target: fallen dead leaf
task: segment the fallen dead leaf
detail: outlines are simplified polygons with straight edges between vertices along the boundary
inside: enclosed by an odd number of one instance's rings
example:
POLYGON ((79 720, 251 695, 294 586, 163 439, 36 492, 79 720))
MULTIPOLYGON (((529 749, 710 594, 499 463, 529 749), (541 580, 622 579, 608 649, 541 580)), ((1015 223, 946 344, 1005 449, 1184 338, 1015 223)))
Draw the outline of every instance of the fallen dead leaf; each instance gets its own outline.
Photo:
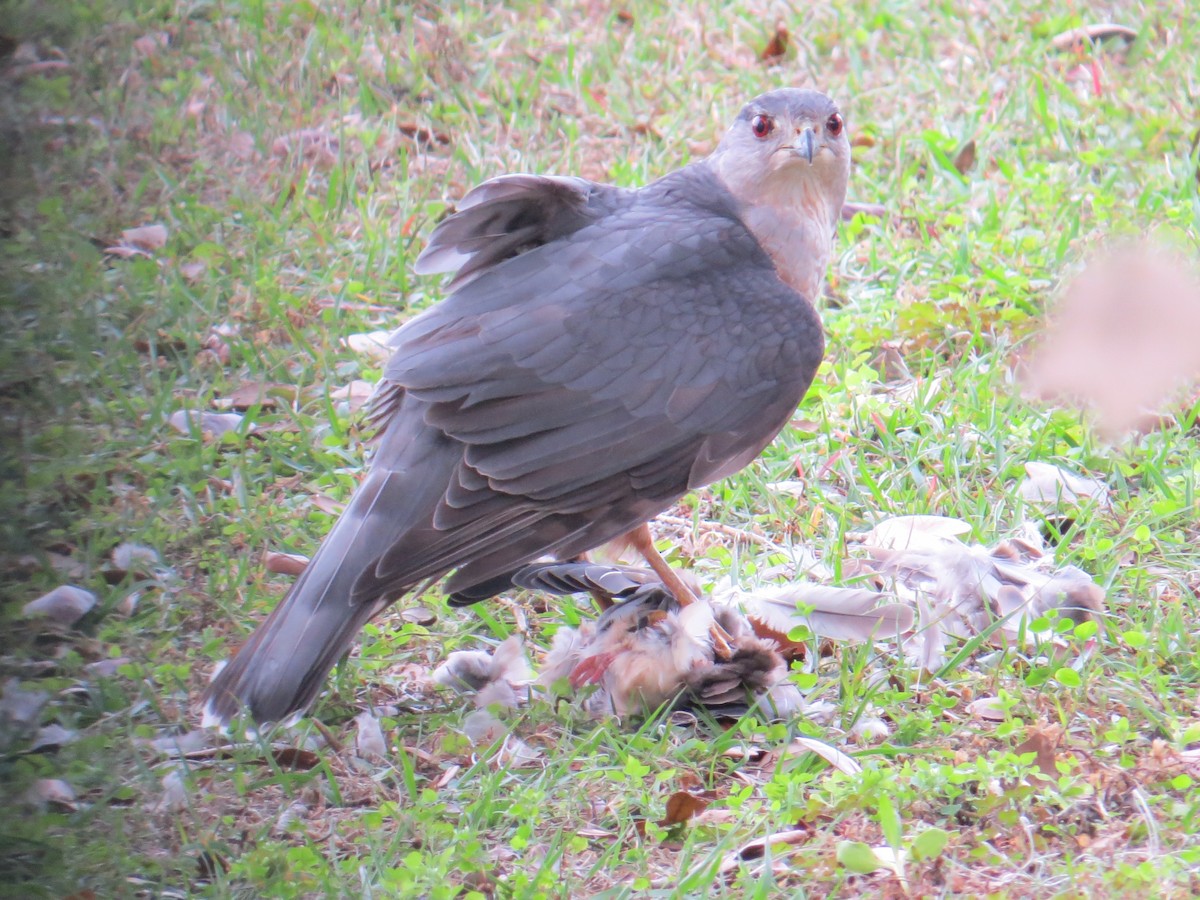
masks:
POLYGON ((89 676, 97 678, 108 678, 119 674, 119 670, 122 666, 130 664, 132 660, 128 657, 123 656, 119 657, 108 658, 84 665, 84 670, 89 676))
POLYGON ((721 757, 749 763, 757 763, 763 761, 767 756, 769 751, 764 747, 756 746, 747 747, 743 746, 733 746, 722 752, 721 757))
POLYGON ((330 392, 330 399, 338 402, 339 413, 346 414, 358 411, 370 398, 374 393, 375 385, 369 382, 355 379, 345 386, 334 390, 330 392))
POLYGON ((32 752, 50 752, 55 751, 77 739, 77 732, 65 728, 57 723, 53 723, 39 729, 28 749, 32 752))
POLYGON ((437 619, 436 613, 429 608, 418 606, 407 608, 401 611, 400 616, 406 622, 424 627, 428 627, 436 623, 437 619))
POLYGON ((761 859, 765 854, 768 847, 787 846, 792 846, 806 843, 811 837, 811 832, 807 829, 800 828, 778 832, 749 842, 725 857, 721 864, 720 869, 721 874, 727 874, 739 867, 741 863, 761 859))
POLYGON ((964 144, 955 155, 953 161, 954 167, 958 173, 964 175, 974 167, 976 160, 976 143, 972 138, 964 144))
POLYGON ((451 141, 447 134, 429 129, 412 123, 403 123, 396 126, 399 133, 419 144, 426 146, 441 145, 449 145, 451 141))
POLYGON ((669 797, 666 806, 665 817, 658 823, 660 827, 668 827, 686 822, 706 809, 715 797, 711 791, 700 794, 684 791, 677 791, 669 797))
POLYGON ((207 270, 207 263, 202 260, 194 260, 180 264, 179 271, 184 280, 193 284, 201 280, 204 276, 207 270))
POLYGON ((383 760, 387 754, 387 743, 379 720, 370 710, 363 710, 354 719, 356 726, 355 751, 360 758, 367 760, 383 760))
POLYGON ((307 567, 309 563, 309 557, 299 554, 292 554, 275 551, 267 551, 264 555, 264 567, 271 573, 299 576, 307 567))
POLYGON ((296 800, 287 806, 277 818, 272 830, 275 835, 284 835, 295 822, 303 821, 308 816, 310 809, 309 805, 302 800, 296 800))
POLYGON ((372 332, 348 335, 342 340, 343 345, 354 352, 372 359, 382 361, 388 359, 392 353, 392 349, 387 345, 392 332, 380 330, 372 332))
POLYGON ((827 762, 834 768, 848 775, 856 775, 862 773, 862 766, 853 758, 829 744, 812 738, 804 737, 796 737, 790 745, 781 752, 780 759, 806 752, 810 752, 819 756, 827 762))
MULTIPOLYGON (((238 431, 242 426, 244 416, 236 413, 213 413, 204 411, 178 410, 168 418, 168 424, 181 434, 189 435, 197 428, 205 439, 216 439, 228 433, 238 431)), ((255 426, 251 423, 246 429, 247 433, 253 431, 255 426)))
POLYGON ((303 129, 277 138, 272 145, 272 155, 278 158, 294 156, 319 170, 326 171, 336 165, 341 147, 341 142, 337 136, 323 129, 303 129))
POLYGON ((39 691, 29 691, 22 688, 18 679, 10 678, 5 683, 0 696, 0 726, 4 726, 0 733, 0 737, 7 737, 6 732, 21 730, 33 724, 49 698, 49 694, 39 691))
POLYGON ((1052 46, 1061 51, 1076 50, 1089 43, 1093 44, 1118 39, 1122 40, 1126 43, 1132 43, 1137 37, 1137 32, 1129 27, 1113 23, 1100 23, 1067 30, 1057 35, 1051 39, 1052 46))
POLYGON ((312 502, 315 507, 329 515, 336 516, 341 514, 344 510, 346 505, 344 502, 336 500, 324 494, 317 494, 312 497, 312 502))
POLYGON ((70 626, 74 624, 96 606, 97 599, 93 593, 78 587, 67 585, 61 585, 40 597, 25 604, 22 611, 28 617, 44 617, 63 625, 70 626))
POLYGON ((68 783, 60 779, 38 779, 25 793, 24 797, 27 803, 38 808, 44 808, 51 806, 67 811, 74 811, 78 809, 75 792, 68 783))
POLYGON ((150 547, 130 542, 123 542, 113 549, 110 557, 113 568, 117 573, 133 573, 139 575, 145 575, 153 573, 155 569, 160 567, 162 563, 161 559, 157 551, 150 547))
POLYGON ((1050 779, 1057 779, 1059 774, 1056 764, 1055 749, 1058 735, 1048 731, 1037 730, 1032 732, 1027 739, 1013 750, 1020 755, 1035 753, 1035 765, 1038 770, 1050 779))
POLYGON ((166 32, 160 32, 147 33, 133 41, 132 47, 140 55, 147 58, 155 56, 164 48, 168 46, 170 41, 170 35, 166 32))
POLYGON ((1009 718, 1009 712, 1008 705, 1003 703, 998 697, 981 697, 968 704, 967 711, 973 716, 984 721, 995 722, 1003 722, 1009 718))
POLYGON ((777 21, 774 32, 760 55, 761 60, 770 63, 779 62, 787 53, 790 42, 790 35, 784 21, 777 21))
POLYGON ((241 411, 257 406, 266 409, 275 408, 283 402, 290 403, 295 400, 296 390, 294 385, 270 382, 245 382, 240 385, 226 397, 220 399, 215 405, 241 411))
POLYGON ((861 215, 867 218, 887 219, 888 215, 886 207, 880 204, 860 202, 845 202, 840 213, 843 221, 850 221, 857 215, 861 215))
POLYGON ((160 812, 177 812, 185 808, 189 802, 184 770, 176 766, 171 768, 161 779, 161 792, 155 805, 155 811, 160 812))
MULTIPOLYGON (((315 751, 304 748, 283 746, 271 748, 269 752, 275 763, 281 768, 295 770, 309 770, 320 764, 320 757, 315 751)), ((237 747, 233 745, 221 745, 185 752, 180 755, 190 761, 233 758, 237 747)), ((266 760, 261 758, 254 761, 261 765, 266 765, 266 760)))
POLYGON ((123 230, 121 241, 123 245, 150 252, 160 249, 165 246, 168 236, 167 228, 160 224, 152 224, 123 230))

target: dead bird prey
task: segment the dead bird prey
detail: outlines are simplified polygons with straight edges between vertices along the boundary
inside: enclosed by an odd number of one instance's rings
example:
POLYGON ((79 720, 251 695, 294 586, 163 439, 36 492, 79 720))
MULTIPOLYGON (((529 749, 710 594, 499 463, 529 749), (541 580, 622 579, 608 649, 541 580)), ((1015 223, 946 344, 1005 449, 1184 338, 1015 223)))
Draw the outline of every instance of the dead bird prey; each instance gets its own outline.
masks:
POLYGON ((445 586, 456 606, 483 600, 509 587, 514 572, 538 557, 571 558, 639 527, 688 492, 746 467, 787 423, 812 380, 823 354, 823 333, 812 303, 824 279, 850 171, 850 151, 843 119, 832 100, 813 90, 778 89, 746 104, 713 154, 640 189, 622 189, 572 177, 513 175, 492 179, 470 192, 437 228, 415 267, 418 273, 456 272, 447 299, 406 323, 389 340, 393 353, 370 405, 379 440, 369 471, 345 511, 290 592, 213 681, 205 695, 205 721, 225 725, 243 709, 259 723, 280 722, 306 710, 319 693, 327 674, 365 623, 422 582, 452 573, 445 586))
POLYGON ((668 701, 684 707, 701 707, 715 715, 738 716, 755 707, 768 716, 784 718, 804 707, 799 691, 786 680, 788 667, 773 641, 757 637, 747 619, 731 606, 714 606, 702 600, 682 605, 651 571, 587 563, 538 563, 523 568, 514 575, 514 582, 523 587, 560 594, 601 593, 619 601, 604 611, 594 623, 584 623, 579 629, 559 628, 537 679, 547 689, 564 680, 575 690, 594 684, 599 688, 585 699, 583 708, 596 717, 652 712, 668 701), (723 635, 729 645, 718 653, 713 634, 723 635))

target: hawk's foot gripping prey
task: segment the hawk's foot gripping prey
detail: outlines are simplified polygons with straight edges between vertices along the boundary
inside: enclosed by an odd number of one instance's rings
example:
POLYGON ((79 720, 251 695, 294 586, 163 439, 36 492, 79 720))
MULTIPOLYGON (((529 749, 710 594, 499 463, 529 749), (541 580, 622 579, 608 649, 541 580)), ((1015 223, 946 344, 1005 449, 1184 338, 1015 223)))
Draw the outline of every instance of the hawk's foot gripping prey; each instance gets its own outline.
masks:
POLYGON ((447 299, 404 324, 389 340, 393 353, 369 408, 379 441, 369 470, 349 505, 290 592, 213 681, 204 700, 207 721, 226 724, 243 709, 259 723, 279 722, 305 710, 318 695, 328 673, 365 623, 423 581, 452 573, 445 585, 455 606, 485 599, 507 588, 515 571, 538 557, 569 559, 635 528, 694 490, 748 465, 787 423, 814 376, 824 351, 821 325, 812 303, 823 282, 850 170, 850 149, 842 118, 831 99, 815 91, 782 88, 748 102, 713 154, 640 189, 622 189, 572 177, 512 175, 495 178, 472 190, 437 228, 415 267, 418 273, 455 272, 447 299))

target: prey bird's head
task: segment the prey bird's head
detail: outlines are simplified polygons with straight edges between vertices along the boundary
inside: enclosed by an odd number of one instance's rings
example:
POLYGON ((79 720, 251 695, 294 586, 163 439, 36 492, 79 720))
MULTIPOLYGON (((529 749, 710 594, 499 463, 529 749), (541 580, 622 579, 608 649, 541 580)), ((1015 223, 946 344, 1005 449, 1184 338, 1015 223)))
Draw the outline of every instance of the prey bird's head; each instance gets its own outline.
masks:
POLYGON ((832 99, 815 90, 785 88, 764 93, 745 105, 711 158, 727 187, 744 203, 789 206, 801 205, 831 214, 830 227, 840 214, 850 173, 850 148, 845 121, 832 99))

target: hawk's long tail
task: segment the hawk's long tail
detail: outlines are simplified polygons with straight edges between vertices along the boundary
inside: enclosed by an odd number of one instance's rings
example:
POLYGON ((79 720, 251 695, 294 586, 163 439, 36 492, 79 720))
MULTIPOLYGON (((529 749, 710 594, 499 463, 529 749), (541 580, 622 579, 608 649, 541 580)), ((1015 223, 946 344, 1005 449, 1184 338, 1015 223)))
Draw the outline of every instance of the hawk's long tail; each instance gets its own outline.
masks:
POLYGON ((348 506, 292 589, 210 684, 204 696, 204 724, 226 726, 243 711, 261 725, 283 722, 305 711, 317 697, 330 670, 348 649, 363 626, 412 585, 398 583, 372 596, 355 595, 356 584, 369 581, 378 560, 403 534, 427 521, 445 485, 435 477, 448 462, 446 445, 430 434, 416 434, 408 441, 397 435, 386 436, 368 474, 348 506))

